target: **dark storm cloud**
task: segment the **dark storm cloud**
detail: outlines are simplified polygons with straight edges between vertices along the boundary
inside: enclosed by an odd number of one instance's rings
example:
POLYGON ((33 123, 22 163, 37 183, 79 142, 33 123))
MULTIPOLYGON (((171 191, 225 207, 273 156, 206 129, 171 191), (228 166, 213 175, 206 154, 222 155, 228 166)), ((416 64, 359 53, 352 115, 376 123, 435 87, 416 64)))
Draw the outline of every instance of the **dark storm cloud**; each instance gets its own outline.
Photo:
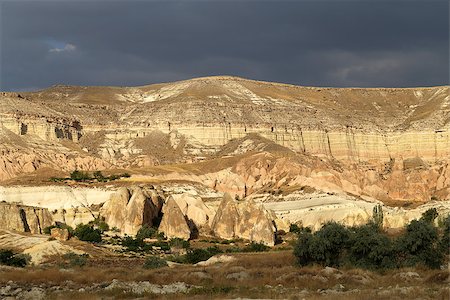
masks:
POLYGON ((448 84, 449 44, 448 16, 449 6, 448 1, 335 1, 328 1, 144 1, 3 1, 1 7, 1 72, 2 90, 18 90, 42 88, 58 83, 84 85, 138 85, 210 75, 235 75, 248 78, 291 83, 302 85, 333 86, 419 86, 448 84))

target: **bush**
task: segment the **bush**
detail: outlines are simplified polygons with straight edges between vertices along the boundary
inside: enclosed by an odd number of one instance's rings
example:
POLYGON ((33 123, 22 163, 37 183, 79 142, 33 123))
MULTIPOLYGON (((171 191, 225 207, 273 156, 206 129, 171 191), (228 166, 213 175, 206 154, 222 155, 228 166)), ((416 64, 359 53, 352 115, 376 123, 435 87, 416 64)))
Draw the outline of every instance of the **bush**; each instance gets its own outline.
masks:
POLYGON ((369 224, 354 228, 350 238, 349 257, 349 261, 353 266, 370 269, 387 269, 395 267, 395 261, 393 257, 393 246, 391 240, 379 230, 379 224, 369 223, 369 224))
POLYGON ((79 224, 74 231, 73 234, 75 236, 82 241, 92 242, 94 243, 98 243, 102 241, 101 232, 99 229, 95 229, 94 230, 93 225, 86 224, 79 224))
POLYGON ((142 239, 135 239, 129 236, 127 236, 121 241, 122 246, 126 247, 128 251, 132 251, 136 252, 141 251, 145 244, 142 239))
POLYGON ((420 219, 420 220, 425 222, 428 223, 433 223, 434 221, 438 216, 438 212, 437 212, 436 208, 431 208, 429 209, 423 213, 420 219))
POLYGON ((74 231, 72 227, 64 223, 57 222, 55 223, 57 224, 46 227, 43 229, 43 233, 49 235, 51 234, 51 229, 54 228, 67 229, 69 233, 69 235, 73 235, 74 231))
POLYGON ((136 239, 140 239, 142 240, 146 238, 153 238, 157 236, 158 234, 157 228, 152 227, 148 226, 150 225, 144 224, 138 231, 136 235, 136 239))
POLYGON ((185 256, 184 262, 186 263, 193 264, 198 263, 198 262, 207 260, 213 256, 223 252, 216 246, 212 246, 214 247, 209 247, 205 249, 196 249, 188 250, 187 254, 185 256))
POLYGON ((450 215, 449 215, 445 218, 440 220, 440 226, 439 228, 441 232, 441 236, 440 247, 442 252, 448 254, 449 254, 450 242, 450 215))
POLYGON ((258 243, 252 242, 243 249, 243 252, 262 252, 267 251, 271 248, 261 243, 258 243))
POLYGON ((17 254, 10 250, 4 249, 0 249, 0 264, 5 265, 16 267, 24 267, 29 263, 30 259, 29 255, 17 254))
POLYGON ((152 257, 148 257, 145 262, 143 267, 147 269, 155 269, 168 266, 167 262, 163 259, 159 257, 155 256, 150 256, 152 257))
POLYGON ((429 221, 429 219, 420 219, 419 221, 414 220, 408 225, 404 234, 397 239, 396 244, 396 249, 399 262, 400 265, 406 267, 412 267, 419 264, 432 268, 438 268, 443 264, 445 256, 440 246, 438 233, 437 229, 429 221))
POLYGON ((69 252, 61 256, 65 260, 64 265, 65 267, 69 266, 70 267, 80 267, 85 266, 89 257, 89 255, 87 254, 80 254, 80 255, 73 252, 69 252))
POLYGON ((433 210, 427 210, 420 220, 414 220, 406 226, 406 231, 395 240, 391 240, 380 228, 380 222, 371 221, 367 224, 349 229, 341 225, 334 223, 325 224, 320 230, 314 233, 304 231, 299 234, 298 239, 294 246, 294 253, 298 263, 302 266, 315 263, 327 266, 340 266, 344 264, 348 264, 353 267, 357 267, 369 269, 386 269, 402 267, 413 267, 420 265, 430 268, 439 268, 445 263, 445 256, 449 249, 450 216, 440 222, 441 229, 433 226, 437 213, 433 210))
POLYGON ((89 174, 88 173, 76 170, 71 173, 70 174, 70 179, 74 180, 78 182, 79 181, 85 181, 93 179, 89 176, 89 174))
POLYGON ((104 220, 104 218, 98 217, 88 223, 88 225, 92 225, 95 229, 96 228, 102 233, 106 231, 109 231, 109 226, 104 220))
POLYGON ((190 248, 190 244, 189 241, 184 240, 180 238, 173 238, 168 241, 170 242, 168 242, 171 248, 186 249, 190 248))
POLYGON ((346 247, 347 247, 350 235, 348 229, 342 225, 334 222, 331 222, 326 224, 318 231, 314 235, 311 246, 309 249, 314 260, 320 264, 330 266, 339 266, 341 262, 342 255, 346 247))

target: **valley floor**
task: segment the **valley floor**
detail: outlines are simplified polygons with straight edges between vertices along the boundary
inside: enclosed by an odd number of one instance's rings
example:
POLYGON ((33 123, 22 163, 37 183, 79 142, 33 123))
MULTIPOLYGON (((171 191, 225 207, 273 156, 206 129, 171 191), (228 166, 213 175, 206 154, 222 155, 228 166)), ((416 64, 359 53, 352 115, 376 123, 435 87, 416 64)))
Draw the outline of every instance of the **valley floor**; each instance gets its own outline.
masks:
POLYGON ((291 250, 282 250, 259 253, 243 253, 225 254, 234 257, 233 261, 200 266, 172 264, 168 267, 151 270, 143 268, 144 259, 136 257, 89 259, 87 265, 83 267, 62 268, 57 262, 39 266, 20 269, 9 267, 0 267, 0 298, 5 299, 180 299, 226 299, 247 298, 272 299, 448 299, 450 295, 449 278, 449 270, 402 269, 380 273, 357 269, 335 269, 316 266, 308 267, 297 267, 291 250))

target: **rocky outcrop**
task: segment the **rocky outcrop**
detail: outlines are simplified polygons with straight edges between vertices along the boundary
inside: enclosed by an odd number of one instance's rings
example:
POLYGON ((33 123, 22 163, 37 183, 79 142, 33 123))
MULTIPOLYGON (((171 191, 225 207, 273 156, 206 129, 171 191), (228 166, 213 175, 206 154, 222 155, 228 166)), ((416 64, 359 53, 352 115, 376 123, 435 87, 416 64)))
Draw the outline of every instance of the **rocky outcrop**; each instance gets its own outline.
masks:
POLYGON ((57 240, 63 241, 67 241, 70 237, 69 232, 67 228, 52 228, 50 232, 51 237, 57 240))
POLYGON ((212 224, 212 231, 215 236, 226 239, 241 238, 254 242, 262 243, 271 246, 273 246, 275 242, 275 231, 276 229, 271 214, 262 207, 251 200, 244 200, 243 202, 239 202, 232 199, 230 195, 226 194, 222 200, 212 224))
POLYGON ((113 194, 109 200, 105 203, 100 212, 100 215, 105 218, 105 222, 112 228, 115 227, 119 229, 122 234, 135 235, 143 225, 147 225, 152 226, 154 219, 158 218, 159 212, 159 207, 152 202, 158 200, 153 196, 152 200, 152 194, 147 192, 140 187, 133 187, 129 189, 123 187, 113 194))
POLYGON ((191 232, 195 232, 206 233, 210 231, 210 226, 213 220, 214 213, 203 201, 199 196, 190 195, 186 193, 181 194, 173 194, 172 197, 175 201, 181 210, 186 219, 187 219, 191 229, 191 232))
POLYGON ((191 230, 183 213, 177 203, 173 198, 174 197, 169 197, 166 201, 163 207, 162 211, 163 215, 158 231, 164 233, 167 238, 179 238, 187 240, 191 237, 191 230))
POLYGON ((49 226, 53 224, 53 219, 51 215, 47 209, 14 204, 1 202, 0 205, 0 229, 12 230, 16 231, 33 233, 42 234, 44 228, 49 226))

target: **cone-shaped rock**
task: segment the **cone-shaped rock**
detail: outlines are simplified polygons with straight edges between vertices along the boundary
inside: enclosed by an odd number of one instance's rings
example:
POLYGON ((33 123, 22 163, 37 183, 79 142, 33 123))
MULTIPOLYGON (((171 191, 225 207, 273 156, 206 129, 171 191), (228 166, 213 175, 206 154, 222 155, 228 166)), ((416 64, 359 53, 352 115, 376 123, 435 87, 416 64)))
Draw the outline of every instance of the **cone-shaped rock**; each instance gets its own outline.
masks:
POLYGON ((109 201, 105 203, 104 207, 102 209, 101 214, 110 227, 117 227, 124 234, 131 235, 135 235, 143 225, 147 225, 152 226, 152 220, 158 216, 159 210, 153 203, 151 197, 147 197, 141 187, 133 187, 129 190, 125 188, 120 188, 116 193, 112 195, 109 201))
POLYGON ((213 234, 218 237, 226 239, 233 239, 235 236, 235 228, 238 222, 239 216, 236 203, 228 193, 226 193, 223 198, 218 208, 211 227, 213 234))
POLYGON ((163 215, 159 228, 159 232, 163 232, 167 238, 180 238, 186 240, 190 238, 191 232, 184 215, 176 202, 173 197, 169 197, 164 205, 162 209, 163 215))
POLYGON ((242 202, 238 202, 232 199, 230 195, 226 194, 225 195, 218 209, 212 225, 212 231, 215 236, 226 239, 241 238, 271 246, 273 246, 275 242, 275 227, 270 213, 264 209, 261 205, 257 205, 254 201, 250 200, 242 202))

